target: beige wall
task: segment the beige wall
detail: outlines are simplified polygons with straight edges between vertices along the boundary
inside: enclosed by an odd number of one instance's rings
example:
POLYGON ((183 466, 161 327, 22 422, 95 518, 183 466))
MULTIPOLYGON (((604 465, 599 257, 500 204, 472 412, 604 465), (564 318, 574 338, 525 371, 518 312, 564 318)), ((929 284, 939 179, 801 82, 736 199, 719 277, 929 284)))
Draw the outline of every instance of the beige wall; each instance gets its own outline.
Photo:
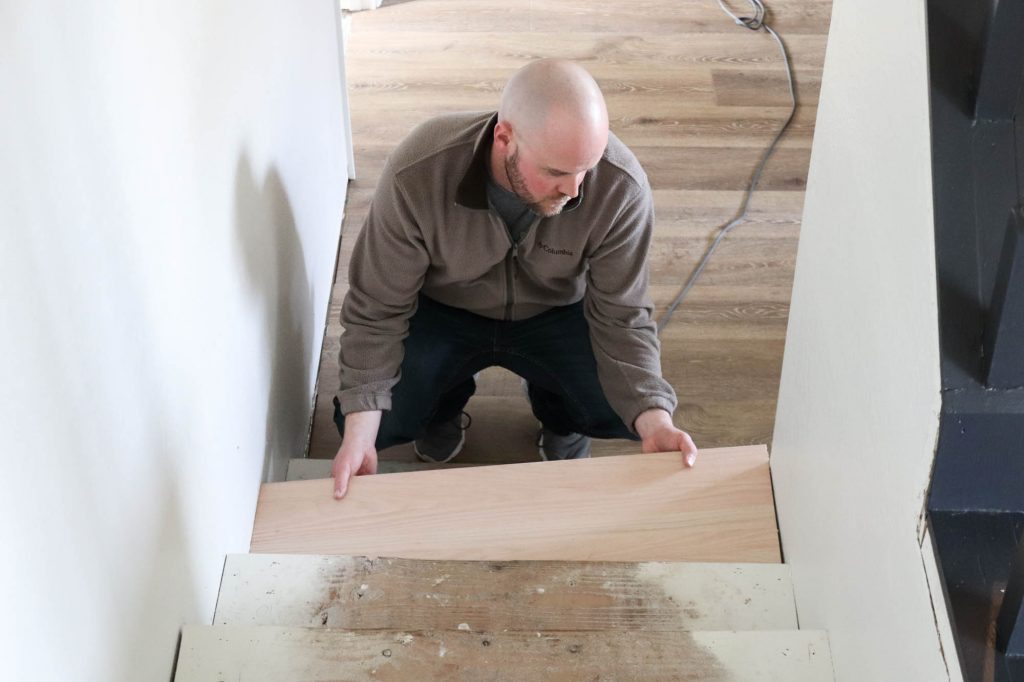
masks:
POLYGON ((922 515, 938 428, 940 385, 930 163, 925 0, 897 3, 882 0, 835 0, 800 242, 771 461, 785 556, 793 571, 801 626, 829 630, 837 677, 840 682, 935 682, 957 677, 955 660, 944 661, 936 623, 945 619, 940 596, 933 605, 928 584, 934 562, 927 547, 922 549, 922 515))
POLYGON ((247 550, 259 482, 283 473, 285 459, 303 452, 348 176, 333 0, 103 1, 64 3, 5 0, 0 7, 0 446, 4 464, 0 481, 1 582, 4 607, 0 678, 14 680, 169 680, 180 625, 211 621, 224 554, 247 550))

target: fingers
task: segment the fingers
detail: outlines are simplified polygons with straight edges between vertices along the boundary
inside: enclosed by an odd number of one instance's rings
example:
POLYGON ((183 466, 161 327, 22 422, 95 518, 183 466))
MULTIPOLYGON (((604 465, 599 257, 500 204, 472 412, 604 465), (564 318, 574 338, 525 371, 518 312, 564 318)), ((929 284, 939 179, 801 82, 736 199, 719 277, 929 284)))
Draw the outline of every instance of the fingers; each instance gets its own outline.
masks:
POLYGON ((334 498, 340 500, 346 495, 352 478, 359 475, 376 474, 378 466, 378 460, 376 450, 371 447, 364 450, 343 443, 334 461, 332 472, 334 479, 334 498))
POLYGON ((336 461, 334 469, 334 498, 339 500, 343 498, 347 492, 349 482, 351 478, 351 467, 347 461, 344 461, 339 465, 336 461))
POLYGON ((679 448, 684 457, 684 461, 687 467, 693 467, 697 461, 698 450, 689 434, 685 432, 681 432, 679 448))

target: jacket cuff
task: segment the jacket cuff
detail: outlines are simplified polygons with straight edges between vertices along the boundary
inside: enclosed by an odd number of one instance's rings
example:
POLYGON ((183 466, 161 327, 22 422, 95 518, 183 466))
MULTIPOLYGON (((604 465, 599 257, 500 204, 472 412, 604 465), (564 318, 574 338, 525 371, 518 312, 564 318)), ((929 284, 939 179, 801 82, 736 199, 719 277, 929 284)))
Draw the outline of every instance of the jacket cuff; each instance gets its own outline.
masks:
POLYGON ((346 415, 353 412, 385 410, 390 410, 392 405, 392 397, 390 392, 359 392, 357 388, 349 391, 340 392, 337 396, 342 414, 346 415))
POLYGON ((638 404, 633 412, 633 416, 626 425, 632 434, 639 436, 639 434, 636 430, 635 425, 635 421, 642 413, 655 408, 664 410, 672 417, 676 408, 676 402, 667 398, 657 397, 651 397, 638 404))

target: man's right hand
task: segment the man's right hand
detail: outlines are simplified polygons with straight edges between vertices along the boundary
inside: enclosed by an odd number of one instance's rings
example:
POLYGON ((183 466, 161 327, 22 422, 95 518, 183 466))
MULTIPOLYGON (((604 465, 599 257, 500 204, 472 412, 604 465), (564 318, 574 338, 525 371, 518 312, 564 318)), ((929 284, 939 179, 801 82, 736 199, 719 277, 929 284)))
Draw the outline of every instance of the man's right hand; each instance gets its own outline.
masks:
POLYGON ((342 499, 347 492, 350 480, 354 475, 376 474, 378 461, 375 443, 381 419, 382 411, 350 412, 345 418, 345 434, 340 448, 334 460, 332 471, 334 482, 334 499, 342 499))

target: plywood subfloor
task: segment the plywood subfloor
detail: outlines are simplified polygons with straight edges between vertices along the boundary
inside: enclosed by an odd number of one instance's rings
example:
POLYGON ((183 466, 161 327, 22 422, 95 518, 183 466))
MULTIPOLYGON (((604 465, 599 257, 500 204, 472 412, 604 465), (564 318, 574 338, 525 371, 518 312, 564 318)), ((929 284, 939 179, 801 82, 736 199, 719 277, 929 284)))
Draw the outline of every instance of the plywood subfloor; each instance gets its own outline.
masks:
POLYGON ((683 468, 680 453, 652 454, 355 477, 344 500, 333 500, 331 480, 296 481, 262 485, 250 551, 265 553, 332 554, 463 560, 670 561, 738 562, 780 562, 780 553, 766 449, 762 445, 705 451, 695 468, 683 468))
MULTIPOLYGON (((553 4, 527 0, 411 0, 352 15, 347 61, 358 178, 350 189, 329 325, 322 355, 310 456, 332 458, 341 442, 332 421, 331 399, 337 389, 338 312, 347 286, 348 259, 386 154, 413 126, 427 116, 454 110, 495 108, 503 82, 518 67, 535 58, 555 56, 577 59, 593 72, 607 96, 613 130, 634 150, 652 180, 657 218, 651 257, 653 297, 659 314, 677 292, 721 224, 733 218, 758 157, 787 114, 784 70, 774 42, 766 35, 736 27, 713 0, 648 0, 626 4, 604 0, 562 0, 553 4)), ((663 336, 663 371, 681 399, 675 422, 692 433, 700 448, 771 442, 798 234, 831 7, 831 0, 777 0, 770 3, 769 23, 785 37, 792 55, 801 102, 793 125, 767 168, 748 223, 731 233, 663 336)), ((481 463, 536 461, 535 421, 514 377, 502 370, 485 371, 468 409, 475 421, 458 461, 481 463), (504 444, 500 455, 487 445, 496 441, 504 444)), ((414 460, 410 445, 382 452, 382 459, 414 460)), ((594 454, 620 452, 621 443, 598 442, 594 454)))

